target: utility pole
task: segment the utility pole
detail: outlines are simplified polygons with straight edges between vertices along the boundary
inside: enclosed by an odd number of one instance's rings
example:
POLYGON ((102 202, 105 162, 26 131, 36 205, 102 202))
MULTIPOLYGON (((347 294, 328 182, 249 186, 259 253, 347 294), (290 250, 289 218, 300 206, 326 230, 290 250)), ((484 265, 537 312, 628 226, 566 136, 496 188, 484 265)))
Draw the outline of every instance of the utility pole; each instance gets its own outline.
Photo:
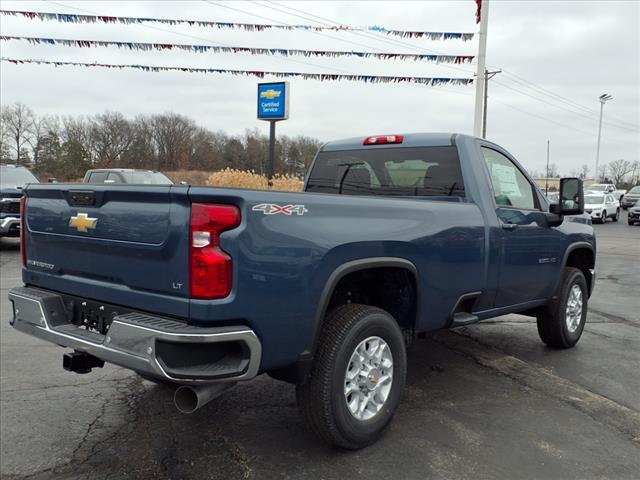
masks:
POLYGON ((605 93, 599 97, 601 105, 600 111, 599 124, 597 144, 597 150, 595 168, 594 176, 594 180, 597 184, 598 180, 598 175, 599 175, 598 171, 600 150, 601 135, 603 112, 603 108, 605 103, 613 98, 611 95, 605 93))
POLYGON ((502 72, 498 70, 490 72, 485 68, 484 81, 484 95, 483 110, 482 133, 482 139, 486 138, 487 109, 488 89, 488 80, 492 78, 497 74, 502 72))
POLYGON ((482 120, 483 94, 485 90, 486 51, 489 5, 489 0, 482 0, 480 7, 480 20, 479 43, 479 47, 477 59, 476 88, 475 100, 474 123, 473 135, 480 138, 482 131, 482 120))
POLYGON ((547 140, 547 156, 546 167, 545 186, 545 194, 548 194, 548 188, 549 168, 549 156, 550 142, 551 141, 547 140))

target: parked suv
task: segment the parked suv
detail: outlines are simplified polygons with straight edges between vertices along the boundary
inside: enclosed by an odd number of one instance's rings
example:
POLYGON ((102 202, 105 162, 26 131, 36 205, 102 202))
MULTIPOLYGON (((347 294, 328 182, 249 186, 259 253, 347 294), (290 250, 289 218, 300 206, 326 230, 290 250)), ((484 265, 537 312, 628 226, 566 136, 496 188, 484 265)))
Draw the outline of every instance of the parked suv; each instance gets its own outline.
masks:
POLYGON ((0 169, 0 237, 18 237, 20 230, 20 199, 22 196, 22 188, 28 183, 39 183, 38 179, 26 168, 21 166, 9 165, 1 164, 0 169))
POLYGON ((585 202, 585 213, 590 214, 593 222, 600 223, 605 223, 608 217, 614 221, 618 221, 620 213, 620 202, 611 194, 604 194, 606 195, 590 193, 584 196, 585 202))
POLYGON ((634 205, 640 200, 640 186, 635 186, 628 191, 624 196, 621 201, 621 207, 625 210, 634 205))
POLYGON ((95 169, 86 171, 83 183, 132 184, 170 185, 174 183, 168 177, 158 171, 131 169, 95 169))

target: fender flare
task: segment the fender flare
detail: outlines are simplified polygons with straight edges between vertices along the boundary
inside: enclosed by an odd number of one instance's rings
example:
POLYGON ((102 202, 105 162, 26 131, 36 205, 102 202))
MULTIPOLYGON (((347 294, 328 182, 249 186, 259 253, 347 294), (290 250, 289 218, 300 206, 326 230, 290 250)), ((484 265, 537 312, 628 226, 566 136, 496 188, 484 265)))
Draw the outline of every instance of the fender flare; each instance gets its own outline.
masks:
MULTIPOLYGON (((584 248, 590 251, 594 258, 594 269, 595 267, 595 253, 594 246, 590 243, 583 241, 578 241, 569 245, 565 251, 561 264, 563 269, 567 266, 567 261, 570 254, 575 250, 584 248)), ((561 273, 555 283, 553 291, 554 295, 557 290, 562 278, 562 274, 561 273)), ((590 292, 591 292, 593 286, 589 286, 590 292)))
POLYGON ((339 282, 342 278, 351 273, 372 268, 378 268, 391 267, 402 268, 411 272, 416 282, 416 291, 419 287, 418 280, 418 270, 414 263, 404 258, 398 257, 368 257, 347 262, 340 265, 331 273, 326 281, 323 289, 318 301, 315 314, 313 320, 311 336, 306 348, 300 357, 311 358, 315 352, 315 348, 319 334, 321 325, 330 301, 332 293, 339 282))

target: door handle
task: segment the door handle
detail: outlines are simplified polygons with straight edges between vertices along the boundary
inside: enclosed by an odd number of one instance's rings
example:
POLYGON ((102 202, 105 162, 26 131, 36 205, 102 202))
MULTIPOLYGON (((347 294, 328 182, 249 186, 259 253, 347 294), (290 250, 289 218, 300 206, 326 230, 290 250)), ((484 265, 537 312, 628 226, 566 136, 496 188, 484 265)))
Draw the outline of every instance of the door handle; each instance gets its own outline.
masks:
POLYGON ((512 223, 502 223, 502 228, 506 230, 515 230, 518 228, 518 224, 512 223))

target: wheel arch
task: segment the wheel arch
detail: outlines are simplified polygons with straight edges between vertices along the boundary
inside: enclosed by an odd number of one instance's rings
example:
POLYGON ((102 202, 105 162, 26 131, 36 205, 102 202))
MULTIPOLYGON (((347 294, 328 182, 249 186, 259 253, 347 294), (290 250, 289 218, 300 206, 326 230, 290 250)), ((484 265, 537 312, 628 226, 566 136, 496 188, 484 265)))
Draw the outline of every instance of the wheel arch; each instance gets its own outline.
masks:
POLYGON ((414 263, 404 258, 398 257, 368 257, 346 262, 338 266, 330 273, 325 282, 318 300, 312 322, 310 338, 304 350, 300 355, 298 361, 291 365, 274 371, 268 372, 272 377, 294 383, 304 383, 308 378, 323 320, 329 308, 334 293, 342 280, 355 273, 378 269, 388 268, 401 269, 410 273, 414 282, 415 290, 415 309, 413 323, 414 327, 417 317, 417 305, 419 304, 418 271, 414 263))
MULTIPOLYGON (((565 252, 562 264, 563 268, 568 267, 572 267, 580 269, 585 277, 587 284, 590 297, 594 288, 595 278, 595 253, 593 245, 587 242, 575 242, 570 245, 565 252)), ((556 291, 561 280, 560 277, 555 284, 554 292, 556 291)))

